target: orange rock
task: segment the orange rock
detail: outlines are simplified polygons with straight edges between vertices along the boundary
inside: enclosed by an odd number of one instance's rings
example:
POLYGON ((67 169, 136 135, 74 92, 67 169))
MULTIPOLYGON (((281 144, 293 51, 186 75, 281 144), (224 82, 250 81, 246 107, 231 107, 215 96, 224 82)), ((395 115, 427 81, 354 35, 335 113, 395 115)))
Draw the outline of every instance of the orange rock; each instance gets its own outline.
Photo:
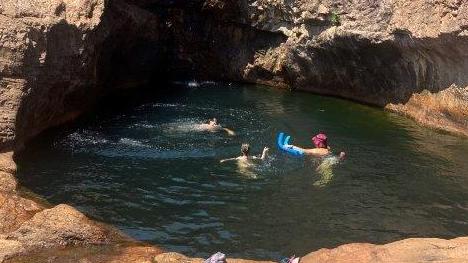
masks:
POLYGON ((363 243, 358 243, 346 244, 333 249, 321 249, 311 253, 301 258, 301 263, 363 263, 398 262, 467 262, 468 258, 468 237, 462 237, 448 240, 433 238, 411 238, 382 245, 378 245, 363 243))

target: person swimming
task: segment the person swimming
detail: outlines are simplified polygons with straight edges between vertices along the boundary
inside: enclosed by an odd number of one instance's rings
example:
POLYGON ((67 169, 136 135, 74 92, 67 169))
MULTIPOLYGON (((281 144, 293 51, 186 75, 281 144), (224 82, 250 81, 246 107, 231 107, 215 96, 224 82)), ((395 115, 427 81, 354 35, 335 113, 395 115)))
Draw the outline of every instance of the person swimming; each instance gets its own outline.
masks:
POLYGON ((260 157, 252 155, 250 155, 250 145, 246 143, 245 143, 241 145, 241 153, 242 155, 237 157, 225 159, 220 160, 220 164, 221 163, 228 161, 232 161, 236 160, 242 162, 249 162, 253 160, 265 160, 266 157, 269 150, 269 148, 268 147, 264 147, 262 154, 260 157))
POLYGON ((241 156, 220 160, 220 164, 229 161, 237 161, 238 172, 249 177, 253 178, 257 178, 257 175, 254 170, 255 165, 254 161, 256 160, 260 160, 262 161, 266 159, 269 149, 268 147, 264 147, 263 151, 261 156, 254 156, 250 155, 250 145, 245 143, 241 145, 241 156))
POLYGON ((329 184, 332 180, 334 176, 333 170, 336 165, 339 164, 343 157, 339 156, 328 155, 320 160, 320 164, 317 166, 316 170, 317 174, 318 172, 319 178, 317 181, 313 183, 314 186, 319 187, 323 187, 329 184))
POLYGON ((229 134, 227 135, 234 136, 235 134, 236 133, 232 130, 221 126, 218 122, 216 118, 215 118, 208 120, 208 123, 201 124, 199 127, 200 130, 204 130, 208 131, 215 132, 223 130, 229 134))
MULTIPOLYGON (((290 147, 294 149, 302 151, 305 155, 307 155, 317 157, 323 157, 331 154, 331 149, 328 145, 328 139, 325 133, 321 132, 319 134, 315 135, 312 139, 313 145, 314 143, 315 148, 302 148, 298 146, 292 145, 285 145, 285 147, 290 147)), ((347 153, 343 152, 339 152, 339 159, 341 160, 345 159, 347 153)))

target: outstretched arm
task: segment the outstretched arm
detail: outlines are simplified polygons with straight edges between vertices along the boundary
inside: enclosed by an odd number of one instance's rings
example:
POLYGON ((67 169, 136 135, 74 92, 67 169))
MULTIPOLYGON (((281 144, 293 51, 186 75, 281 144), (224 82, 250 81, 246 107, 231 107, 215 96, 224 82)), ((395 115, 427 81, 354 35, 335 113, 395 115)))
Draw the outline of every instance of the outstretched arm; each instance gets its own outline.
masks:
POLYGON ((267 154, 269 150, 269 148, 268 147, 264 147, 262 154, 260 158, 260 159, 264 160, 267 156, 267 154))
POLYGON ((232 136, 236 135, 234 131, 230 129, 226 128, 224 128, 222 129, 228 133, 228 135, 232 136))
POLYGON ((293 145, 285 145, 285 147, 289 147, 289 148, 298 150, 303 151, 307 151, 308 149, 303 148, 293 145))
POLYGON ((225 163, 223 162, 236 160, 239 158, 237 157, 233 158, 224 159, 220 160, 220 163, 225 163))

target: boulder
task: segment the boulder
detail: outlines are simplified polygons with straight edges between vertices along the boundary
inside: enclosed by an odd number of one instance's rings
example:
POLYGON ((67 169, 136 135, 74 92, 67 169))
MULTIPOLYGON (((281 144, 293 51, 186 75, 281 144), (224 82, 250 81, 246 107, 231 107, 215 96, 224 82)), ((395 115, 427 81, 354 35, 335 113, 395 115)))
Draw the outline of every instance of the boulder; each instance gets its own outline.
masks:
POLYGON ((33 250, 41 248, 58 247, 64 247, 70 245, 99 244, 106 244, 110 243, 111 237, 114 233, 97 224, 69 205, 61 204, 52 208, 43 210, 37 213, 30 219, 22 223, 20 227, 6 235, 5 239, 18 241, 26 248, 33 250))

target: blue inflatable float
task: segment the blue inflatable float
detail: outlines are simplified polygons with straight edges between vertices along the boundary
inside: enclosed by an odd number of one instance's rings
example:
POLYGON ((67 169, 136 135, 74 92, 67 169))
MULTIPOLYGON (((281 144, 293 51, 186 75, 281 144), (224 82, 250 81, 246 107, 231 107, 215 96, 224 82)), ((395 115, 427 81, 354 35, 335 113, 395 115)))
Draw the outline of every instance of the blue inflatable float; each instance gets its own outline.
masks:
POLYGON ((284 134, 286 133, 280 132, 277 136, 277 145, 279 149, 291 155, 296 156, 303 156, 304 154, 305 153, 301 150, 291 146, 290 144, 291 136, 284 134))

